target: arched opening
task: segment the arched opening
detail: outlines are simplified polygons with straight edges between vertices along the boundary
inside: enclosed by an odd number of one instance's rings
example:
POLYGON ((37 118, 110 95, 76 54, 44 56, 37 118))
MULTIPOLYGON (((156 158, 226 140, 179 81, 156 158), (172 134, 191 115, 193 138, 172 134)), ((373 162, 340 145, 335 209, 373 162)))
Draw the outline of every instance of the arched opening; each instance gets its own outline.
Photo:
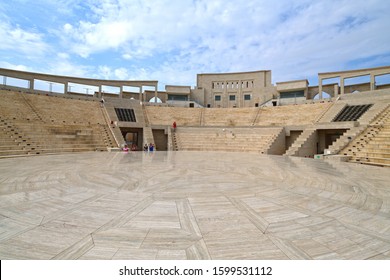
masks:
POLYGON ((161 99, 157 97, 154 97, 150 99, 149 102, 153 102, 153 103, 157 102, 158 103, 162 103, 161 99))
MULTIPOLYGON (((326 92, 323 91, 322 94, 322 98, 325 99, 330 99, 331 97, 331 95, 326 92)), ((316 100, 320 99, 319 98, 319 93, 317 93, 314 97, 313 99, 316 100)))

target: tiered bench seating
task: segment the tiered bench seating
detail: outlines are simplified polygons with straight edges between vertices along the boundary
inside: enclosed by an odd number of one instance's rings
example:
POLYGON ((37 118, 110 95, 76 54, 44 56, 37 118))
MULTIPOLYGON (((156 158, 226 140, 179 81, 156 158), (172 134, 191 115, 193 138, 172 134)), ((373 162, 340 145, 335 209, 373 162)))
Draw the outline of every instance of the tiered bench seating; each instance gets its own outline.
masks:
POLYGON ((342 150, 341 154, 346 155, 351 157, 350 161, 353 162, 373 165, 386 166, 390 167, 390 107, 389 107, 370 124, 366 130, 353 141, 344 149, 342 150))
POLYGON ((110 133, 98 101, 80 100, 75 99, 7 91, 0 91, 1 100, 0 105, 1 114, 0 119, 0 156, 24 155, 52 153, 88 151, 104 151, 113 144, 114 141, 110 133))

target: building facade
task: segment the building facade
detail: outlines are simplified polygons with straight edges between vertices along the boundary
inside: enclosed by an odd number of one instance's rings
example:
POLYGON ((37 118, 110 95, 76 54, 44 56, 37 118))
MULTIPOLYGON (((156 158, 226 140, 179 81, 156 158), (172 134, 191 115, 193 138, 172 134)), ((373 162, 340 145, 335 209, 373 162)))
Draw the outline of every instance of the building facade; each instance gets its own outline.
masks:
POLYGON ((241 107, 251 107, 258 106, 273 98, 276 92, 274 87, 271 82, 271 71, 254 71, 254 72, 207 74, 197 74, 197 86, 191 93, 191 98, 195 101, 206 107, 212 107, 216 108, 220 107, 224 108, 241 107))

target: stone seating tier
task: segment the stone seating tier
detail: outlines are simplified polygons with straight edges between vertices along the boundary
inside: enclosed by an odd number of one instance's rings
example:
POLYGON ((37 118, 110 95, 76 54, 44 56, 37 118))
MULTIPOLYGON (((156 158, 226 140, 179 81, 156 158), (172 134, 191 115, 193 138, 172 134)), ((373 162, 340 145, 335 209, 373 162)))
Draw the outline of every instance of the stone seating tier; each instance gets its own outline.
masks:
POLYGON ((342 152, 342 154, 347 155, 351 157, 350 161, 353 162, 375 165, 390 166, 390 107, 389 107, 381 113, 377 118, 373 120, 368 128, 345 148, 342 152))
POLYGON ((106 151, 108 147, 113 147, 115 141, 112 136, 105 121, 99 102, 86 100, 80 100, 15 92, 1 91, 1 97, 0 108, 2 113, 0 117, 0 156, 27 154, 56 153, 63 152, 96 151, 106 151))
POLYGON ((232 129, 210 128, 178 128, 174 134, 174 138, 176 150, 195 151, 239 151, 246 152, 267 153, 267 150, 273 142, 280 131, 280 129, 266 129, 236 128, 232 129))
POLYGON ((305 125, 314 123, 321 114, 330 107, 328 103, 316 103, 314 104, 290 105, 285 106, 256 108, 255 107, 249 108, 179 108, 150 106, 146 106, 146 111, 149 121, 152 125, 165 125, 170 126, 175 120, 178 126, 223 126, 228 127, 253 126, 275 126, 298 125, 305 125))

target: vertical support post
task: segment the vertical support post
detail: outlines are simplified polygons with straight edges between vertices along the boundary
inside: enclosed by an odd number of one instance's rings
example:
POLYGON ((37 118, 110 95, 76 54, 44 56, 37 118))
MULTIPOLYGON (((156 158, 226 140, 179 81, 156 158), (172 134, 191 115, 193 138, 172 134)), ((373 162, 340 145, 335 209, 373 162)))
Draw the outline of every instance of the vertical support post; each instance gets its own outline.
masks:
POLYGON ((29 88, 32 92, 34 89, 34 79, 30 79, 32 80, 29 80, 29 88))
POLYGON ((372 74, 370 76, 370 89, 371 91, 375 90, 375 76, 376 75, 372 74))
POLYGON ((319 77, 319 99, 322 99, 323 98, 322 93, 322 78, 319 77))
POLYGON ((99 87, 98 98, 101 99, 102 97, 102 85, 99 85, 99 87))
POLYGON ((139 88, 139 99, 141 102, 145 102, 143 100, 142 87, 141 85, 139 88))
POLYGON ((156 104, 157 102, 157 85, 155 85, 155 100, 154 100, 156 104))
POLYGON ((226 108, 230 107, 229 106, 229 98, 227 94, 227 82, 225 81, 224 80, 222 84, 223 88, 223 97, 222 95, 223 100, 222 104, 223 104, 222 106, 226 108))
POLYGON ((334 97, 337 98, 338 94, 338 90, 339 88, 337 83, 335 86, 334 84, 334 97))
MULTIPOLYGON (((238 83, 238 97, 241 98, 241 104, 239 104, 240 109, 241 107, 245 107, 245 102, 241 86, 241 80, 239 80, 238 83)), ((252 91, 253 93, 253 90, 252 91)))
POLYGON ((345 94, 344 83, 344 78, 342 77, 340 77, 340 94, 343 95, 345 94))
POLYGON ((123 86, 120 86, 120 89, 119 98, 123 98, 123 86))
POLYGON ((64 93, 65 95, 68 94, 69 83, 67 80, 64 84, 64 93))

